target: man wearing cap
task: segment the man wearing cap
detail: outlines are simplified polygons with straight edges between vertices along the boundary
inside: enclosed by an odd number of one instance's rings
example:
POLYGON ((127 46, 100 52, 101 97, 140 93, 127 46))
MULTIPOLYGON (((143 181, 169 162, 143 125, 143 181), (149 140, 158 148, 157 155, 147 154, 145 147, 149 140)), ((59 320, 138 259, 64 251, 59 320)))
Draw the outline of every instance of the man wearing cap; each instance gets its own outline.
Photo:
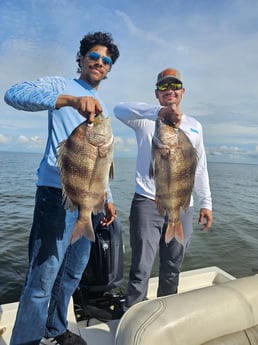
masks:
POLYGON ((207 166, 206 156, 203 141, 202 126, 197 120, 182 113, 180 109, 180 104, 185 90, 180 72, 172 68, 167 68, 159 73, 157 78, 155 94, 161 105, 150 105, 142 102, 138 103, 127 102, 116 105, 114 109, 115 116, 121 121, 135 131, 138 148, 135 176, 135 193, 132 201, 129 220, 130 224, 130 243, 132 252, 128 286, 125 301, 125 310, 135 304, 146 299, 148 282, 158 248, 160 261, 159 270, 159 281, 157 297, 177 293, 179 274, 183 261, 185 251, 189 244, 193 228, 193 198, 191 198, 190 206, 185 212, 181 212, 180 217, 184 233, 184 245, 174 239, 166 245, 164 238, 164 218, 158 211, 155 201, 155 181, 149 177, 149 170, 151 155, 152 138, 155 130, 155 121, 159 115, 172 123, 174 127, 182 129, 190 140, 198 155, 198 163, 195 176, 195 184, 194 188, 197 195, 200 208, 199 224, 204 224, 201 230, 206 230, 212 226, 212 204, 207 166))

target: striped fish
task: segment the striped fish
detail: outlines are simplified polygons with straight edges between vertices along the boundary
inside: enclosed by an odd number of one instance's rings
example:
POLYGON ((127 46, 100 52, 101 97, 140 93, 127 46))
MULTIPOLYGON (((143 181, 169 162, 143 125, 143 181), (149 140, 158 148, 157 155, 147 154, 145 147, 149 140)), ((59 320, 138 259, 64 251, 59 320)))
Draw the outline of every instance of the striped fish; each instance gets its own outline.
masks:
POLYGON ((175 237, 179 243, 184 243, 184 236, 182 226, 180 219, 180 209, 185 210, 189 207, 191 195, 193 190, 195 173, 197 162, 197 156, 196 151, 193 147, 189 139, 183 130, 175 128, 165 121, 161 119, 156 119, 155 132, 152 141, 152 158, 150 166, 150 177, 154 178, 156 189, 156 200, 158 209, 161 214, 168 217, 168 223, 165 235, 165 242, 168 243, 175 237))
POLYGON ((95 241, 95 237, 90 214, 99 212, 103 210, 106 196, 105 191, 108 183, 109 177, 113 177, 113 152, 114 140, 111 127, 110 118, 106 118, 101 114, 96 116, 94 122, 90 125, 85 121, 75 128, 68 138, 60 144, 57 162, 59 166, 64 197, 66 201, 66 208, 73 210, 78 207, 78 217, 71 236, 71 242, 73 243, 81 237, 86 236, 90 241, 95 241))

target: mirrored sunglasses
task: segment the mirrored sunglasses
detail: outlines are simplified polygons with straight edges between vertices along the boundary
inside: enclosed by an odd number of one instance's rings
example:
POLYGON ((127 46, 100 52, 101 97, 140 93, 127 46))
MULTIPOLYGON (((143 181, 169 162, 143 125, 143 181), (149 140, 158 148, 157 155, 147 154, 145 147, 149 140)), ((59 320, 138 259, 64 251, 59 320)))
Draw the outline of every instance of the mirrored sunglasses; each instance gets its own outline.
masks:
POLYGON ((91 52, 88 54, 87 55, 88 58, 94 61, 100 60, 98 59, 102 58, 103 63, 106 67, 108 65, 112 66, 112 60, 111 58, 106 56, 102 56, 96 52, 91 52))
POLYGON ((183 86, 182 83, 165 83, 163 84, 157 85, 157 89, 160 91, 165 91, 170 87, 173 91, 180 90, 181 90, 183 86))

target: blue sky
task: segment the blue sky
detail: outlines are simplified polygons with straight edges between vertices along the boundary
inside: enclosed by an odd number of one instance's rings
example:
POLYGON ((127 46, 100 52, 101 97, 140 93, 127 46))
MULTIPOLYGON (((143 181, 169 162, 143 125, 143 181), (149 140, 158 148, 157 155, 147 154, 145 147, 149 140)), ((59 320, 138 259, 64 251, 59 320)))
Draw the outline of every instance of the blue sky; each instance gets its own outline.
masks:
MULTIPOLYGON (((121 101, 144 101, 150 103, 157 103, 154 93, 155 80, 159 71, 167 67, 174 67, 182 72, 186 91, 181 107, 183 112, 196 118, 203 124, 205 145, 209 161, 224 161, 258 163, 258 0, 140 0, 136 1, 128 0, 97 0, 93 1, 81 0, 2 0, 0 6, 0 67, 1 71, 0 88, 2 97, 0 103, 0 150, 43 152, 46 140, 47 124, 47 112, 30 113, 18 111, 6 105, 3 100, 4 93, 9 86, 20 81, 29 80, 48 75, 58 75, 77 78, 75 58, 81 38, 89 32, 104 31, 112 33, 120 51, 120 58, 113 67, 108 79, 102 83, 99 92, 112 114, 114 105, 121 101)), ((116 156, 136 156, 136 144, 133 132, 113 117, 112 122, 116 145, 115 152, 116 156)))

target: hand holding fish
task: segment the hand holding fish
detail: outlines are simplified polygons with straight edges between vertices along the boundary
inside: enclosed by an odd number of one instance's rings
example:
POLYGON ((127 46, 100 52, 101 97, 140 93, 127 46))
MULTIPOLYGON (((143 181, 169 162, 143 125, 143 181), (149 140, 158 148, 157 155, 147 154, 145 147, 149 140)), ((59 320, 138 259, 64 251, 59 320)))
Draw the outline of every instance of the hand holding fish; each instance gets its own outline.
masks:
POLYGON ((204 208, 201 208, 199 217, 198 224, 203 224, 205 218, 206 218, 206 222, 201 229, 202 230, 207 230, 211 227, 213 218, 212 217, 212 211, 208 209, 204 208))
POLYGON ((102 108, 98 100, 92 97, 76 97, 75 96, 76 100, 74 108, 78 110, 79 113, 87 119, 90 123, 94 122, 94 117, 102 112, 102 108))
POLYGON ((56 108, 60 108, 66 106, 70 106, 77 110, 77 111, 91 123, 94 121, 94 117, 102 112, 102 108, 100 104, 97 99, 94 98, 89 96, 83 96, 79 97, 68 95, 60 95, 57 100, 56 104, 56 108))
POLYGON ((165 119, 168 123, 172 123, 173 125, 173 127, 177 127, 178 128, 181 122, 182 114, 177 104, 174 103, 170 105, 162 108, 159 112, 159 117, 165 119))

